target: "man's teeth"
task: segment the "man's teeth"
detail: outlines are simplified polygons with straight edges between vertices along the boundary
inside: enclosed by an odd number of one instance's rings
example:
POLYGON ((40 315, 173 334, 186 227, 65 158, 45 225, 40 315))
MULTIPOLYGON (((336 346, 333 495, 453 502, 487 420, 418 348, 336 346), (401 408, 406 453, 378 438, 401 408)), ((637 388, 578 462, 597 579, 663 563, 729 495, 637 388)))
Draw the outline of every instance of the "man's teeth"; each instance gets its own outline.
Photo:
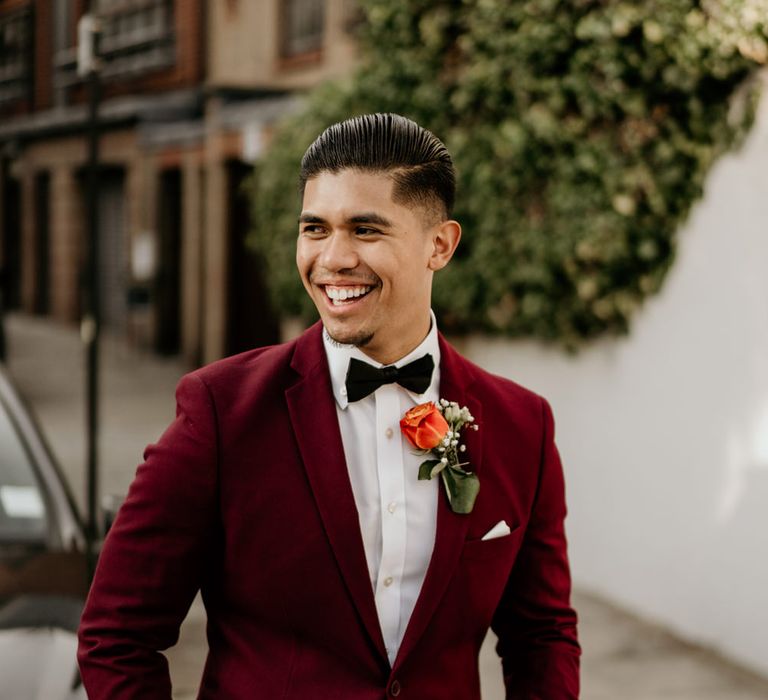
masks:
POLYGON ((344 287, 336 287, 326 286, 325 291, 328 297, 337 305, 347 300, 363 296, 372 290, 372 286, 344 287))

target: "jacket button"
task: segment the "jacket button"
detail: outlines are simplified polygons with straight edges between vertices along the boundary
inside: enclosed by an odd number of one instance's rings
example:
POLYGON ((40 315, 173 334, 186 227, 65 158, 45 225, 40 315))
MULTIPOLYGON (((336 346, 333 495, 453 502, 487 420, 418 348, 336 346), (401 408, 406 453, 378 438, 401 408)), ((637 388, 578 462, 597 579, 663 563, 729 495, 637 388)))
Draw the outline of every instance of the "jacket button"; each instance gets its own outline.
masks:
POLYGON ((389 694, 394 697, 400 696, 401 690, 401 686, 398 680, 394 680, 391 684, 389 690, 389 694))

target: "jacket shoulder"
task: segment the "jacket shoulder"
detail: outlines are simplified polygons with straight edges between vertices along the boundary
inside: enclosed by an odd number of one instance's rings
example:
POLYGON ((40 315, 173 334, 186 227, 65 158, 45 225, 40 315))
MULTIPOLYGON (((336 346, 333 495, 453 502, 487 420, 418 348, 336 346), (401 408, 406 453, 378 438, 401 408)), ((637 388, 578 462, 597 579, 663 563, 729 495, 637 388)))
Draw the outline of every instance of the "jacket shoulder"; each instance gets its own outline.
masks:
POLYGON ((241 398, 272 395, 282 392, 310 367, 321 364, 325 358, 322 341, 322 325, 318 322, 294 340, 284 343, 251 350, 216 361, 190 373, 182 379, 195 378, 207 387, 208 391, 215 397, 228 398, 235 394, 241 398))
POLYGON ((297 340, 285 343, 253 349, 215 361, 192 372, 187 375, 196 377, 209 387, 213 387, 239 380, 247 376, 253 378, 260 376, 274 376, 289 368, 295 349, 297 340))

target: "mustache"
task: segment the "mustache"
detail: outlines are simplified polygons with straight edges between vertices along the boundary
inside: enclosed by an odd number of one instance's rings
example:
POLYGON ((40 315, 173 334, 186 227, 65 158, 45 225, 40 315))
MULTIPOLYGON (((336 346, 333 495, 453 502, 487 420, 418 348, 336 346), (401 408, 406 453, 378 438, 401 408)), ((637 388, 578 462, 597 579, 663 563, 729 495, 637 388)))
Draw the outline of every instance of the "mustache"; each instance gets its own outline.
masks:
POLYGON ((357 284, 369 286, 377 286, 381 282, 377 275, 368 275, 362 276, 358 274, 341 274, 320 269, 314 270, 310 273, 308 278, 311 283, 319 285, 334 285, 337 281, 341 281, 345 284, 357 284))

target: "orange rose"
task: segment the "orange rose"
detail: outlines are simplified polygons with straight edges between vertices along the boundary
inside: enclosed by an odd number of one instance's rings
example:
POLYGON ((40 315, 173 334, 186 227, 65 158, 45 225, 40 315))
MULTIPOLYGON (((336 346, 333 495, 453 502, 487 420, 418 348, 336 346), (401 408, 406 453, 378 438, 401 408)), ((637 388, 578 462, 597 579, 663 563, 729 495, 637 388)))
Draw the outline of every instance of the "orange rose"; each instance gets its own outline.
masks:
POLYGON ((437 446, 445 437, 449 429, 449 425, 437 407, 432 401, 414 407, 406 412, 400 423, 401 431, 412 445, 419 449, 430 450, 437 446))

